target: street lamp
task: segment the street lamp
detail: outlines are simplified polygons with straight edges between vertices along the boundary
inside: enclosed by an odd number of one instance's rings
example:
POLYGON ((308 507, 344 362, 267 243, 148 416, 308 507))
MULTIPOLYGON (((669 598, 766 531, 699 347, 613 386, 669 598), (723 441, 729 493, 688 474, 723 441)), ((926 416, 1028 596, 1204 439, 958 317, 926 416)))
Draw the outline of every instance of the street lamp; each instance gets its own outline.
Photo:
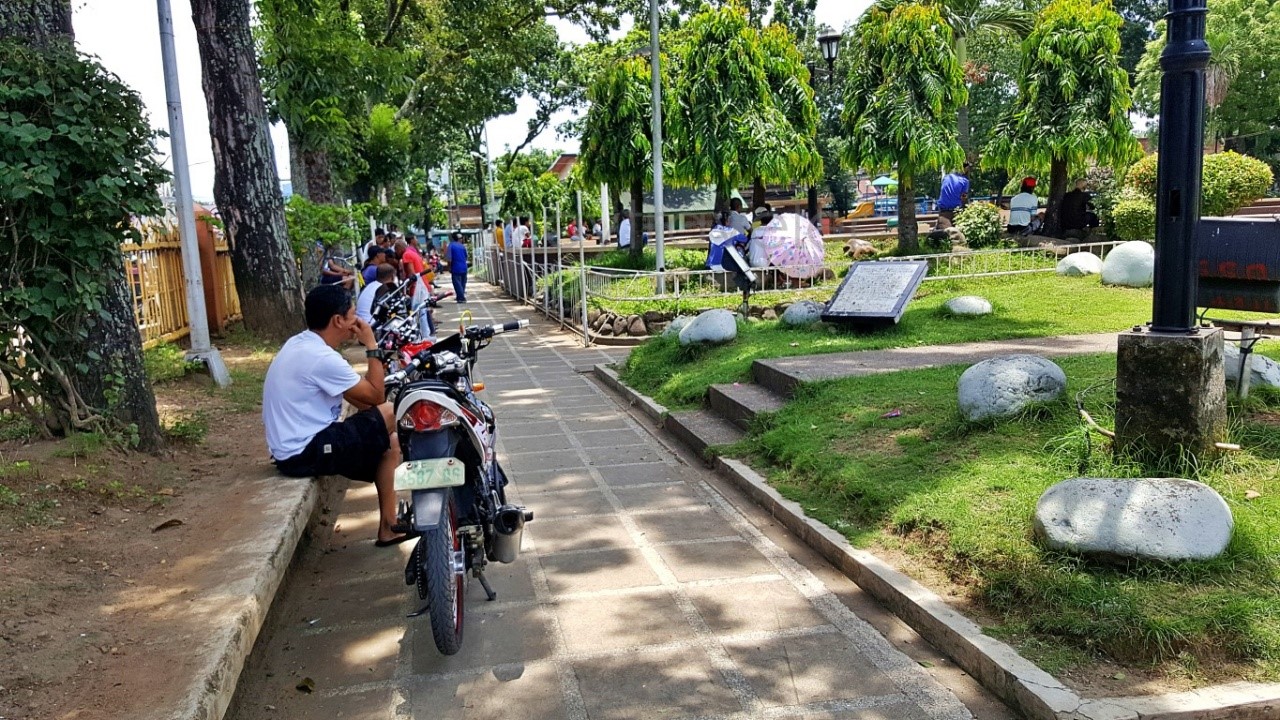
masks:
MULTIPOLYGON (((818 36, 818 42, 821 53, 827 65, 827 79, 830 84, 834 76, 834 63, 838 57, 842 38, 842 34, 830 31, 818 36)), ((808 194, 808 214, 811 221, 819 220, 818 193, 817 185, 811 185, 808 194)), ((815 65, 811 63, 807 65, 812 78, 816 78, 817 74, 815 65)))

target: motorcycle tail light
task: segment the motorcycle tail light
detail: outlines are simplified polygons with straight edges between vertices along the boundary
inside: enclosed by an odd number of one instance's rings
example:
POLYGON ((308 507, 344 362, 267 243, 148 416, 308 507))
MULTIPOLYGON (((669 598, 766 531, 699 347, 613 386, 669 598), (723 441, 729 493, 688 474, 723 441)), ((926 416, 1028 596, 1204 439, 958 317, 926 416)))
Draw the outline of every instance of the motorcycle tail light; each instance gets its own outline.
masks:
POLYGON ((435 431, 458 424, 459 420, 456 414, 446 408, 427 401, 420 401, 415 403, 404 413, 398 424, 401 430, 420 432, 435 431))

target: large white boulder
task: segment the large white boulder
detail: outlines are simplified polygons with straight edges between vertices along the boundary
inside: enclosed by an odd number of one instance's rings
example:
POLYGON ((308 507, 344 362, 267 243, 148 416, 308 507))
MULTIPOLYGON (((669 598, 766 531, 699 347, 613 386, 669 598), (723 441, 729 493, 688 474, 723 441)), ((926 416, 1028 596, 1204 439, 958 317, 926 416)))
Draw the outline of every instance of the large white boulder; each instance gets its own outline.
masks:
POLYGON ((1134 558, 1166 561, 1211 559, 1225 552, 1233 533, 1233 518, 1229 507, 1219 494, 1204 484, 1190 480, 1170 478, 1139 479, 1073 478, 1054 485, 1042 495, 1035 510, 1034 527, 1036 535, 1050 548, 1106 558, 1134 558))
POLYGON ((961 413, 970 421, 1014 416, 1031 405, 1056 400, 1066 388, 1066 377, 1061 368, 1049 360, 1034 355, 1011 355, 988 359, 969 367, 961 376, 958 383, 958 400, 961 413))
POLYGON ((802 300, 789 306, 782 315, 781 319, 784 324, 795 326, 806 325, 819 321, 825 308, 824 304, 811 300, 802 300))
MULTIPOLYGON (((1280 387, 1280 364, 1270 358, 1256 353, 1249 353, 1249 363, 1251 374, 1249 382, 1251 388, 1262 387, 1280 387)), ((1233 343, 1224 343, 1224 366, 1226 378, 1226 386, 1229 391, 1234 391, 1240 378, 1241 362, 1241 355, 1239 347, 1233 343)))
POLYGON ((737 330, 737 320, 735 314, 725 309, 714 309, 700 314, 685 326, 679 333, 679 341, 681 345, 689 345, 699 343, 719 344, 729 342, 736 338, 737 330))
POLYGON ((1108 253, 1102 267, 1102 283, 1108 285, 1117 285, 1133 287, 1147 287, 1152 285, 1154 270, 1154 247, 1145 241, 1130 241, 1117 246, 1108 253))
POLYGON ((677 335, 690 323, 695 319, 695 316, 677 316, 666 327, 663 332, 663 336, 670 336, 677 335))
POLYGON ((984 298, 976 296, 961 296, 947 300, 944 304, 944 308, 949 314, 960 316, 979 316, 991 314, 993 309, 991 303, 984 298))
POLYGON ((1056 274, 1071 277, 1076 277, 1100 274, 1104 268, 1104 264, 1101 258, 1090 252, 1074 252, 1061 259, 1056 268, 1056 274))

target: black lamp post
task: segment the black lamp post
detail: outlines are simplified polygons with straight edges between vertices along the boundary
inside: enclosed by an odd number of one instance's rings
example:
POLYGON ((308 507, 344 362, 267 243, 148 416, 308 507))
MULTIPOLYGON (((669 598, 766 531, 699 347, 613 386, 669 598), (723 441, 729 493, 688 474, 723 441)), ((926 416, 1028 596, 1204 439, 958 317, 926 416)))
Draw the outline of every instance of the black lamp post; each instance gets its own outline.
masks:
MULTIPOLYGON (((827 66, 827 73, 828 83, 834 76, 834 63, 838 57, 842 35, 835 32, 827 32, 818 37, 819 48, 827 66)), ((811 184, 808 193, 808 214, 811 221, 817 224, 820 218, 818 203, 818 190, 816 184, 811 184)), ((816 77, 816 69, 813 64, 809 64, 809 69, 812 77, 816 77)))
POLYGON ((1154 272, 1153 329, 1158 332, 1190 332, 1195 326, 1195 309, 1198 275, 1194 233, 1200 214, 1204 113, 1204 73, 1210 58, 1210 49, 1205 40, 1206 0, 1168 0, 1167 43, 1161 57, 1162 77, 1157 185, 1156 259, 1154 272))

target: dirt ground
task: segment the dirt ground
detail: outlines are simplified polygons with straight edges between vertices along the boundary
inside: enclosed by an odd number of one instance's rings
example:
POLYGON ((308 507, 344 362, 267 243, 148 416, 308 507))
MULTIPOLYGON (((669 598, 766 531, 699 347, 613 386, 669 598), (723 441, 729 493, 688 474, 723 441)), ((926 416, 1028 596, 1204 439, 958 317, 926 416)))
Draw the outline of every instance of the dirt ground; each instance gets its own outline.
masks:
POLYGON ((206 375, 194 374, 156 386, 158 406, 171 438, 167 449, 156 455, 122 451, 94 435, 54 441, 0 440, 0 639, 0 717, 6 720, 90 718, 112 705, 113 694, 148 695, 148 678, 129 675, 131 656, 146 655, 150 640, 165 635, 162 617, 154 612, 157 602, 172 606, 182 598, 153 598, 144 603, 126 603, 132 586, 183 587, 176 563, 199 546, 198 526, 201 518, 224 518, 241 499, 228 489, 239 479, 264 477, 272 473, 259 419, 262 378, 271 355, 233 346, 222 351, 236 383, 228 390, 218 390, 206 375))

